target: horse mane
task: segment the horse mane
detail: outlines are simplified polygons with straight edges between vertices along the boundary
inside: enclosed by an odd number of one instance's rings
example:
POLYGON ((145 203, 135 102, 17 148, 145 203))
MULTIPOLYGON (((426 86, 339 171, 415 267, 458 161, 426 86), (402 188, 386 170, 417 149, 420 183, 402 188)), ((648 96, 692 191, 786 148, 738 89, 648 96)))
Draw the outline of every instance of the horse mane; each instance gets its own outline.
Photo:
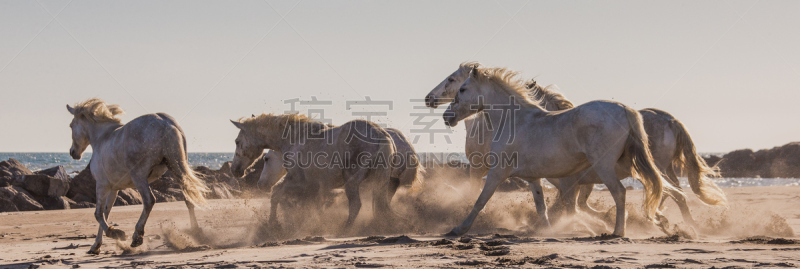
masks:
POLYGON ((75 104, 73 108, 73 115, 76 117, 81 117, 96 123, 105 122, 113 122, 120 123, 122 120, 114 116, 122 114, 125 112, 117 105, 110 105, 101 99, 97 98, 92 98, 82 102, 75 104))
POLYGON ((459 69, 465 69, 469 68, 472 69, 480 67, 482 65, 478 62, 474 61, 470 61, 468 62, 463 62, 459 65, 459 69))
POLYGON ((475 79, 479 82, 490 82, 495 84, 503 91, 521 101, 522 105, 533 106, 542 109, 538 101, 533 99, 529 94, 529 90, 525 87, 525 83, 518 77, 519 73, 510 69, 503 67, 495 67, 491 68, 487 67, 476 67, 473 71, 474 74, 473 79, 475 79))
POLYGON ((533 99, 539 101, 540 105, 545 105, 549 102, 553 102, 559 110, 571 109, 575 105, 562 94, 558 92, 558 88, 555 84, 551 84, 547 86, 543 87, 534 80, 536 79, 532 79, 524 85, 529 91, 529 95, 533 99))
POLYGON ((276 130, 280 130, 282 131, 289 126, 297 126, 303 128, 307 128, 314 133, 318 133, 320 130, 333 127, 312 119, 304 115, 298 113, 280 114, 278 115, 262 113, 261 115, 240 118, 238 122, 242 124, 245 130, 254 131, 260 133, 265 133, 276 130))

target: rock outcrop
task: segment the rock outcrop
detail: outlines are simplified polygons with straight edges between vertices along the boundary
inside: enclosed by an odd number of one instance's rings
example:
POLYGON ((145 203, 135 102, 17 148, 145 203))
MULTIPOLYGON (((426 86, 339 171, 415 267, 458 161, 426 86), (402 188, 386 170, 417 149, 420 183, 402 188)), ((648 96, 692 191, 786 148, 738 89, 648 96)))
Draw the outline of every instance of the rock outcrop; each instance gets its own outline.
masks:
MULTIPOLYGON (((14 159, 0 162, 0 212, 26 211, 33 210, 48 210, 95 207, 97 202, 96 187, 96 181, 92 175, 89 165, 72 179, 62 166, 32 172, 20 162, 14 159)), ((239 197, 248 187, 255 186, 263 166, 263 161, 248 169, 245 177, 241 180, 233 177, 230 171, 230 162, 225 162, 219 170, 213 170, 202 166, 194 168, 197 175, 205 181, 211 191, 207 196, 208 199, 229 199, 239 197)), ((185 198, 177 179, 168 170, 164 175, 150 184, 152 192, 158 202, 168 202, 183 201, 185 198)), ((119 191, 115 206, 135 205, 142 203, 142 197, 136 189, 131 188, 119 191)), ((253 192, 260 192, 255 188, 253 192)))
POLYGON ((10 159, 0 162, 0 187, 12 186, 17 179, 27 175, 32 175, 33 173, 26 167, 21 163, 15 159, 11 158, 10 159))
POLYGON ((723 177, 750 177, 773 178, 800 178, 800 142, 795 142, 770 149, 759 150, 755 152, 750 149, 737 150, 724 155, 718 164, 723 177))

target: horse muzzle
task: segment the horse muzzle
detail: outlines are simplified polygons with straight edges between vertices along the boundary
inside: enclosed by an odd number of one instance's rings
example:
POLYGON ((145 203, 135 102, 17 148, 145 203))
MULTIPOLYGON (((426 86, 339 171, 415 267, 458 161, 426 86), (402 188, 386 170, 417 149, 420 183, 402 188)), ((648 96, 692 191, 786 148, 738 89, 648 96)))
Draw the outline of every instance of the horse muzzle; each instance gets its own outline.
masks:
POLYGON ((425 97, 425 103, 427 107, 432 108, 437 108, 437 99, 434 95, 430 94, 425 97))
POLYGON ((444 112, 443 117, 445 124, 446 125, 450 127, 454 127, 457 125, 458 121, 456 117, 455 113, 449 111, 445 111, 447 112, 444 112))
POLYGON ((70 152, 70 156, 75 160, 80 160, 82 158, 82 154, 78 153, 77 152, 74 148, 71 148, 69 154, 70 152))

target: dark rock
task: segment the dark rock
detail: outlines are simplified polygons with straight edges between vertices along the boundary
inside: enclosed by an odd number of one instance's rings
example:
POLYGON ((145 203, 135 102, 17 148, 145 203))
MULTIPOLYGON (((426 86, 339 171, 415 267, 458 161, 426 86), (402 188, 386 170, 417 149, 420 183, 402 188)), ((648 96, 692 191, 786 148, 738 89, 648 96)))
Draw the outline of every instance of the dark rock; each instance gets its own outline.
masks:
POLYGON ((233 177, 233 175, 231 171, 231 162, 229 161, 223 163, 218 171, 219 176, 223 176, 222 175, 229 177, 233 177))
POLYGON ((152 190, 154 197, 155 195, 156 201, 157 203, 166 202, 171 202, 178 201, 174 196, 167 194, 161 192, 156 190, 152 190))
POLYGON ((70 199, 65 197, 61 197, 39 196, 36 200, 42 205, 45 210, 57 210, 70 209, 70 202, 69 204, 70 199))
POLYGON ((756 177, 755 170, 755 157, 754 152, 750 149, 744 149, 742 150, 738 150, 725 154, 719 163, 720 171, 723 177, 756 177))
POLYGON ((761 150, 754 152, 749 149, 737 150, 724 155, 718 166, 720 169, 723 177, 751 177, 774 178, 800 178, 800 142, 793 142, 788 144, 770 149, 761 150))
POLYGON ((10 158, 6 161, 0 162, 0 187, 4 187, 12 185, 17 179, 27 175, 32 175, 33 173, 26 167, 21 163, 15 159, 10 158))
POLYGON ((39 174, 46 175, 51 177, 58 178, 69 182, 70 178, 63 166, 57 166, 51 168, 45 169, 35 172, 35 174, 39 174))
POLYGON ((79 195, 76 195, 71 198, 69 198, 77 203, 85 202, 89 203, 93 203, 91 198, 86 196, 82 194, 77 194, 79 195))
POLYGON ((703 157, 707 164, 712 167, 718 164, 722 159, 722 157, 715 155, 711 155, 707 157, 703 157))
POLYGON ((142 198, 140 194, 136 189, 128 188, 129 189, 120 190, 118 193, 118 197, 115 202, 115 206, 135 205, 142 204, 142 198))
POLYGON ((83 170, 76 176, 72 180, 68 191, 66 196, 77 202, 85 201, 92 203, 96 203, 96 181, 93 177, 91 173, 90 167, 89 165, 83 170))
POLYGON ((51 179, 49 176, 43 175, 34 174, 32 175, 26 175, 19 178, 15 181, 14 185, 23 188, 31 193, 35 195, 44 196, 48 194, 49 187, 51 179))
POLYGON ((171 172, 172 171, 168 171, 158 179, 150 184, 151 188, 151 189, 160 191, 161 192, 167 192, 168 189, 173 188, 180 188, 180 186, 178 182, 173 176, 171 172))
POLYGON ((0 188, 0 197, 11 201, 15 205, 17 209, 21 211, 25 211, 44 210, 44 207, 32 197, 32 195, 22 188, 13 186, 6 187, 0 188))
POLYGON ((71 199, 66 197, 62 197, 63 199, 69 203, 69 207, 72 209, 83 208, 93 208, 97 206, 93 203, 84 201, 77 202, 71 199))
POLYGON ((15 212, 19 211, 19 210, 14 203, 14 202, 8 199, 0 197, 0 212, 15 212))
POLYGON ((184 201, 185 199, 185 197, 183 191, 179 188, 169 188, 163 193, 173 197, 178 201, 184 201))
POLYGON ((56 171, 58 177, 53 177, 46 174, 40 174, 38 173, 30 175, 25 175, 20 178, 18 178, 14 185, 22 187, 35 195, 55 197, 58 197, 66 195, 70 187, 70 178, 66 174, 62 175, 58 175, 56 171))

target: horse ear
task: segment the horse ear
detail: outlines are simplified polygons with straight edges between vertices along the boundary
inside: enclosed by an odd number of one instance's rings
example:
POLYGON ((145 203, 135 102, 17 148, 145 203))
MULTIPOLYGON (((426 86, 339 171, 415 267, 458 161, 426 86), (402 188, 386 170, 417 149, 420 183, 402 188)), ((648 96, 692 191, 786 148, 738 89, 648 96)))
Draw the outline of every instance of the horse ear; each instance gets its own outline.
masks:
POLYGON ((253 114, 251 114, 251 117, 253 118, 257 117, 253 114))
POLYGON ((471 70, 470 75, 471 76, 474 78, 477 78, 478 76, 478 72, 480 71, 476 68, 475 68, 471 70))
POLYGON ((536 79, 531 79, 527 86, 528 89, 534 89, 537 83, 535 80, 536 79))
POLYGON ((67 104, 66 106, 68 111, 69 111, 70 114, 74 115, 74 108, 67 104))
POLYGON ((242 127, 243 127, 241 123, 236 121, 230 120, 232 124, 238 128, 238 129, 242 129, 242 127))

